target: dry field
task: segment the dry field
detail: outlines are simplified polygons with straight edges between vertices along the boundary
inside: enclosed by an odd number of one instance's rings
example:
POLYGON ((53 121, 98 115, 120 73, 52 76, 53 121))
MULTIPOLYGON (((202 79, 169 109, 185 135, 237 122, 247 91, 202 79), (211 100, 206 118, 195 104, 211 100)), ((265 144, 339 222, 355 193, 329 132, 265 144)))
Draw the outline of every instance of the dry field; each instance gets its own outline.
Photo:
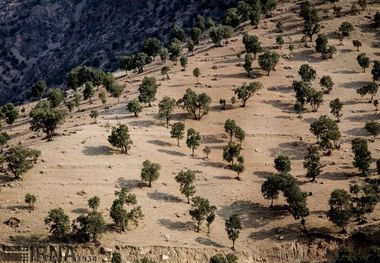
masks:
MULTIPOLYGON (((307 198, 311 214, 306 220, 306 227, 338 234, 338 230, 328 221, 326 214, 330 192, 337 188, 348 189, 349 184, 361 182, 358 172, 352 165, 351 140, 358 136, 371 139, 363 128, 366 121, 379 119, 379 113, 374 112, 374 107, 356 93, 356 89, 371 80, 370 70, 363 74, 355 59, 358 53, 351 43, 354 38, 363 42, 362 50, 372 59, 380 59, 380 34, 368 26, 375 11, 380 9, 373 5, 366 11, 354 16, 350 15, 337 18, 330 13, 322 22, 322 31, 328 34, 331 44, 336 46, 338 51, 333 60, 322 60, 312 47, 306 49, 300 41, 302 34, 302 21, 292 9, 293 5, 285 5, 278 9, 274 18, 263 19, 258 30, 246 25, 233 36, 223 48, 213 48, 211 42, 203 41, 193 56, 189 56, 188 70, 182 72, 180 64, 174 65, 170 73, 170 80, 164 79, 160 72, 162 65, 157 62, 147 67, 143 75, 132 74, 120 77, 119 81, 126 85, 126 93, 119 102, 109 97, 110 110, 106 112, 98 99, 92 105, 85 101, 81 106, 82 112, 73 112, 59 131, 63 135, 54 138, 53 142, 46 142, 29 131, 28 117, 19 119, 11 132, 13 145, 19 142, 42 151, 42 160, 20 181, 9 181, 5 174, 0 177, 3 186, 0 195, 0 223, 14 215, 22 220, 21 225, 17 230, 0 224, 0 242, 11 243, 33 240, 43 240, 49 236, 48 229, 43 220, 51 208, 62 207, 73 219, 87 210, 87 199, 97 194, 101 199, 100 210, 110 224, 109 211, 116 191, 126 184, 136 196, 145 216, 138 228, 131 226, 126 233, 106 232, 101 238, 102 244, 109 246, 121 245, 148 246, 156 245, 198 248, 228 248, 231 244, 224 229, 224 220, 234 213, 241 215, 243 226, 241 236, 237 242, 237 251, 249 251, 255 248, 268 248, 297 240, 301 232, 299 223, 281 207, 285 202, 282 197, 275 201, 276 209, 269 209, 270 202, 262 197, 261 185, 268 173, 275 172, 272 159, 281 154, 287 154, 292 160, 292 173, 298 180, 303 191, 313 193, 307 198), (242 31, 258 35, 264 47, 276 49, 276 34, 275 26, 279 19, 284 23, 284 48, 277 50, 282 56, 276 70, 268 77, 254 61, 254 74, 264 87, 244 108, 229 105, 226 111, 220 110, 219 99, 224 97, 228 102, 233 95, 233 89, 245 82, 251 81, 242 67, 244 56, 238 59, 237 54, 244 50, 242 42, 242 31), (187 129, 192 127, 201 133, 203 141, 194 158, 183 140, 178 148, 175 139, 170 138, 169 128, 157 117, 159 100, 165 95, 180 99, 188 87, 197 92, 205 92, 212 97, 210 112, 200 121, 190 119, 183 110, 177 108, 172 121, 184 121, 187 129), (342 144, 340 149, 333 152, 332 156, 322 157, 322 161, 326 166, 316 183, 310 183, 305 177, 303 159, 307 146, 317 141, 309 130, 309 124, 323 114, 330 115, 329 102, 337 97, 344 102, 343 116, 339 126, 342 133, 342 144), (300 78, 297 72, 301 64, 309 63, 317 71, 318 77, 312 84, 319 90, 319 78, 329 74, 335 83, 334 91, 325 96, 325 102, 317 112, 306 111, 301 119, 292 111, 295 99, 291 84, 293 80, 300 78), (196 185, 197 195, 208 198, 218 208, 216 220, 212 226, 211 235, 207 237, 205 225, 199 233, 195 232, 188 212, 190 207, 185 201, 174 178, 179 171, 186 168, 198 171, 196 185), (241 181, 235 180, 235 173, 227 168, 222 156, 222 148, 228 140, 223 127, 227 118, 234 119, 246 131, 247 137, 243 145, 246 168, 241 181), (156 101, 152 107, 145 107, 138 119, 126 110, 126 103, 137 96, 137 88, 144 76, 155 76, 159 81, 160 85, 156 101), (119 123, 128 124, 134 144, 129 155, 124 155, 111 148, 107 140, 111 127, 119 123), (139 187, 142 162, 147 159, 162 164, 161 175, 151 188, 139 187), (355 31, 340 44, 334 33, 344 20, 355 24, 355 31), (25 193, 34 193, 38 199, 35 210, 30 214, 24 207, 24 197, 25 193), (101 113, 96 124, 89 117, 89 110, 97 108, 101 113), (196 66, 201 69, 200 85, 196 85, 192 72, 196 66), (205 159, 202 150, 207 144, 212 150, 209 160, 205 159), (291 43, 296 47, 291 57, 287 47, 291 43), (278 228, 282 237, 279 241, 278 228)), ((380 158, 380 141, 377 139, 368 143, 373 157, 380 158)), ((380 219, 379 206, 369 217, 369 225, 380 219)), ((345 0, 343 8, 347 10, 353 1, 345 0)), ((26 115, 33 105, 26 105, 26 115)), ((332 8, 328 4, 319 8, 332 8)), ((359 226, 352 224, 351 229, 359 226)))

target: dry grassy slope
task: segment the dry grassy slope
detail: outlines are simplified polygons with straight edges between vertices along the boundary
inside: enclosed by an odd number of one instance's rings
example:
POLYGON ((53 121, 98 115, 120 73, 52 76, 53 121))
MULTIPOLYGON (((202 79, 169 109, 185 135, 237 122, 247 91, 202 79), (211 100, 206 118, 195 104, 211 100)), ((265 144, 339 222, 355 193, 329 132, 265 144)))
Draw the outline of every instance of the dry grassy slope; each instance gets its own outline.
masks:
MULTIPOLYGON (((144 246, 162 245, 176 247, 225 249, 231 245, 224 232, 224 220, 233 213, 237 213, 242 217, 243 229, 236 248, 246 257, 262 257, 274 262, 295 262, 288 254, 298 255, 294 247, 300 235, 299 224, 285 211, 268 209, 269 203, 261 197, 260 187, 267 174, 275 171, 272 166, 273 158, 280 154, 288 154, 292 160, 292 173, 299 180, 302 190, 313 193, 307 200, 312 214, 306 220, 307 227, 336 233, 337 229, 328 221, 325 215, 329 193, 336 188, 348 188, 348 184, 363 181, 352 167, 351 139, 358 136, 368 137, 362 127, 365 121, 379 119, 379 114, 374 112, 374 107, 358 96, 355 89, 371 79, 369 71, 363 74, 356 62, 357 51, 352 45, 352 39, 360 39, 363 43, 362 52, 366 52, 372 59, 379 59, 379 48, 371 48, 378 40, 379 34, 367 26, 370 21, 366 16, 372 16, 378 7, 374 6, 356 16, 330 17, 322 22, 324 32, 330 35, 330 43, 337 46, 338 51, 334 59, 322 61, 312 48, 308 49, 298 42, 301 37, 301 21, 294 12, 289 12, 291 6, 286 5, 279 10, 274 18, 264 20, 258 30, 245 26, 244 31, 258 35, 266 48, 273 48, 277 34, 274 29, 278 19, 284 21, 286 46, 291 42, 297 47, 290 59, 281 59, 276 71, 268 77, 256 65, 254 70, 265 88, 249 102, 245 109, 235 106, 225 111, 220 111, 218 103, 220 98, 231 99, 234 87, 249 81, 243 69, 236 65, 243 62, 235 55, 243 50, 241 31, 237 33, 224 48, 212 48, 212 43, 204 42, 199 46, 194 56, 189 56, 189 67, 184 73, 178 65, 173 67, 170 80, 163 80, 160 74, 161 65, 150 65, 144 74, 123 77, 119 80, 127 85, 127 92, 119 104, 110 99, 113 106, 109 112, 102 111, 98 124, 92 124, 88 116, 89 110, 95 108, 102 109, 99 100, 91 105, 84 103, 81 107, 86 111, 72 114, 62 129, 63 135, 48 143, 32 136, 28 129, 27 118, 19 120, 13 132, 13 143, 21 142, 41 150, 43 160, 20 182, 12 182, 13 187, 2 187, 0 222, 12 216, 22 218, 22 225, 16 232, 4 225, 0 226, 0 242, 16 242, 28 240, 32 234, 38 240, 48 237, 48 229, 43 223, 43 219, 51 208, 60 206, 73 218, 85 211, 88 197, 98 195, 101 199, 101 211, 110 223, 109 211, 115 192, 123 185, 128 185, 137 197, 146 217, 139 227, 131 227, 129 231, 122 234, 107 232, 100 241, 107 246, 123 245, 144 246), (169 134, 169 130, 157 117, 157 102, 152 108, 145 108, 138 120, 126 111, 126 102, 137 96, 137 87, 144 76, 155 76, 161 84, 158 94, 158 101, 165 95, 179 99, 188 87, 208 94, 213 98, 210 113, 200 121, 186 119, 183 111, 177 109, 173 121, 185 121, 186 127, 193 127, 203 135, 202 145, 193 159, 183 143, 179 148, 169 134), (315 139, 309 131, 309 124, 322 114, 329 114, 328 102, 337 97, 344 101, 343 118, 339 124, 343 137, 342 147, 331 156, 322 158, 323 163, 327 165, 317 183, 307 183, 302 165, 305 149, 308 144, 315 143, 315 139), (297 71, 300 65, 308 61, 317 71, 319 77, 326 74, 331 75, 336 85, 332 93, 325 97, 325 103, 317 113, 306 112, 301 120, 291 111, 295 100, 290 86, 293 79, 288 76, 298 79, 297 71), (209 238, 204 227, 200 233, 194 232, 188 212, 189 206, 185 204, 174 179, 175 173, 186 168, 200 171, 196 184, 197 194, 207 198, 218 207, 217 216, 209 238), (243 154, 246 160, 246 169, 240 182, 234 179, 234 173, 224 167, 221 148, 228 142, 222 127, 227 118, 235 119, 247 133, 243 154), (134 145, 129 156, 123 155, 109 148, 107 138, 111 126, 125 122, 130 128, 134 145), (141 164, 146 159, 162 164, 161 176, 151 189, 138 187, 141 164), (356 27, 356 31, 339 46, 333 34, 342 21, 351 21, 356 27), (35 211, 31 214, 21 208, 24 195, 29 192, 36 194, 38 199, 35 211), (192 71, 197 65, 202 71, 202 87, 196 87, 192 71), (209 162, 205 160, 201 150, 206 144, 212 148, 209 162), (280 227, 284 239, 279 241, 277 231, 280 227), (83 197, 76 194, 83 190, 87 193, 83 197)), ((317 262, 325 257, 325 253, 317 247, 334 248, 334 244, 318 243, 303 253, 317 262)), ((369 144, 374 158, 379 158, 380 143, 378 139, 369 144)), ((380 218, 379 207, 368 217, 371 225, 380 218)), ((277 51, 285 56, 289 54, 285 48, 277 51)), ((285 201, 281 197, 275 204, 284 205, 285 201)), ((345 1, 345 8, 349 8, 351 1, 345 1)), ((318 88, 319 79, 313 85, 318 88)), ((29 110, 33 105, 26 105, 29 110)))

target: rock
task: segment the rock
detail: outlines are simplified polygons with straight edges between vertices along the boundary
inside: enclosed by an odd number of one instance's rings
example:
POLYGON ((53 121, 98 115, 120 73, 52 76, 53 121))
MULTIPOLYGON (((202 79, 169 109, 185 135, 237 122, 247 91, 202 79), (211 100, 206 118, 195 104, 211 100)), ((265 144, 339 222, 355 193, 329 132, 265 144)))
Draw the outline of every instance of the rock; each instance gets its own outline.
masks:
POLYGON ((12 217, 10 218, 6 221, 4 223, 12 228, 18 228, 20 226, 21 220, 18 218, 16 217, 12 217))
POLYGON ((216 69, 215 70, 219 68, 217 67, 219 66, 216 65, 212 66, 212 69, 216 69))
POLYGON ((78 195, 82 196, 87 194, 84 190, 80 190, 82 191, 77 192, 77 196, 78 195))
POLYGON ((165 234, 164 237, 166 242, 168 242, 170 239, 170 235, 169 234, 165 234))
POLYGON ((278 236, 279 241, 280 240, 283 240, 285 238, 283 237, 285 236, 282 235, 278 236))
POLYGON ((100 251, 102 254, 109 254, 113 252, 113 249, 111 248, 106 247, 102 247, 100 251))
POLYGON ((169 260, 169 256, 168 256, 164 254, 163 254, 161 258, 161 259, 166 261, 169 260))

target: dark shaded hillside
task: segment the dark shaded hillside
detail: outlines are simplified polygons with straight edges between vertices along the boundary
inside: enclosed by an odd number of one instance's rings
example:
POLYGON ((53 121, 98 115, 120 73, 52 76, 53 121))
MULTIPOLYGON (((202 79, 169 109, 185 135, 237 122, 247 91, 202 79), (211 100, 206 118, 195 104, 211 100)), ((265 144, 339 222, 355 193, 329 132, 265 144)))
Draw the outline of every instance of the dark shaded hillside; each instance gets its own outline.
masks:
POLYGON ((157 36, 165 38, 174 24, 179 24, 186 28, 191 26, 195 15, 200 14, 220 18, 224 11, 232 0, 118 0, 0 0, 0 104, 9 101, 21 101, 25 98, 30 87, 36 80, 45 79, 49 85, 57 85, 61 84, 66 72, 77 65, 84 64, 109 70, 116 69, 118 56, 124 52, 136 49, 146 36, 157 36))

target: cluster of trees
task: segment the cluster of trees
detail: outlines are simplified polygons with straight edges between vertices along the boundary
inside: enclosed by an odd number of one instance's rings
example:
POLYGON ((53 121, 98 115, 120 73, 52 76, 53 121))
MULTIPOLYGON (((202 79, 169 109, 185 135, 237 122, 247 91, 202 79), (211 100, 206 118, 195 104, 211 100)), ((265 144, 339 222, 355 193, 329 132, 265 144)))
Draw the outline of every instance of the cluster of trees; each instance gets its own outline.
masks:
POLYGON ((337 189, 332 192, 330 196, 329 203, 329 210, 327 214, 330 221, 342 230, 342 232, 346 232, 346 227, 353 217, 354 219, 361 224, 366 222, 365 215, 373 212, 374 208, 379 200, 379 188, 378 184, 369 184, 362 186, 355 184, 350 186, 350 193, 343 189, 337 189))
MULTIPOLYGON (((317 75, 316 70, 307 64, 302 64, 298 72, 301 78, 301 81, 293 81, 292 87, 295 92, 296 102, 294 106, 295 112, 300 113, 304 111, 306 103, 310 103, 313 112, 318 111, 318 108, 323 104, 324 100, 324 94, 329 94, 332 90, 334 86, 334 83, 331 77, 327 75, 322 76, 319 83, 321 87, 321 91, 317 91, 316 89, 312 87, 312 82, 316 79, 317 75)), ((334 107, 334 112, 339 108, 338 117, 341 112, 341 107, 334 107)), ((336 106, 335 104, 332 106, 336 106)))
POLYGON ((337 258, 335 262, 336 263, 344 263, 348 262, 353 263, 370 263, 379 262, 380 258, 380 247, 376 246, 373 246, 369 247, 367 252, 363 254, 358 252, 359 250, 353 248, 349 246, 345 246, 339 250, 337 258))
POLYGON ((245 168, 244 161, 244 157, 240 155, 241 150, 242 148, 242 144, 245 138, 245 131, 239 126, 237 124, 235 120, 227 119, 224 125, 225 132, 229 135, 229 141, 227 145, 223 147, 223 159, 231 164, 231 169, 237 173, 237 180, 241 180, 240 174, 244 172, 245 168), (233 137, 235 137, 239 143, 233 142, 233 137), (234 161, 236 157, 236 163, 234 161))
MULTIPOLYGON (((66 242, 73 239, 79 242, 92 242, 97 243, 99 235, 105 232, 107 228, 107 224, 102 214, 98 210, 100 203, 100 199, 97 195, 88 200, 89 211, 85 214, 79 216, 71 222, 69 217, 62 208, 51 209, 48 213, 44 220, 45 224, 50 226, 51 237, 57 240, 66 242)), ((131 222, 137 226, 139 222, 143 217, 143 214, 140 206, 136 206, 137 202, 135 195, 131 194, 127 188, 123 187, 119 193, 117 193, 117 199, 114 200, 110 210, 110 216, 113 220, 116 227, 123 231, 128 227, 128 223, 131 222), (134 207, 128 212, 124 207, 125 205, 134 207)))
MULTIPOLYGON (((267 177, 266 181, 262 185, 261 191, 264 198, 271 200, 271 208, 273 205, 273 200, 277 199, 281 190, 288 204, 288 210, 296 220, 301 219, 301 224, 306 232, 305 219, 309 214, 309 210, 307 206, 307 193, 301 191, 300 187, 299 187, 295 178, 289 173, 280 171, 278 174, 273 174, 267 177)), ((280 170, 285 170, 285 171, 290 169, 290 164, 288 167, 286 160, 283 164, 279 166, 280 170)))
POLYGON ((6 169, 7 172, 11 173, 14 179, 20 179, 25 173, 33 168, 41 154, 42 153, 38 150, 27 148, 21 145, 16 145, 7 150, 0 158, 0 163, 3 164, 5 163, 7 168, 6 169))

